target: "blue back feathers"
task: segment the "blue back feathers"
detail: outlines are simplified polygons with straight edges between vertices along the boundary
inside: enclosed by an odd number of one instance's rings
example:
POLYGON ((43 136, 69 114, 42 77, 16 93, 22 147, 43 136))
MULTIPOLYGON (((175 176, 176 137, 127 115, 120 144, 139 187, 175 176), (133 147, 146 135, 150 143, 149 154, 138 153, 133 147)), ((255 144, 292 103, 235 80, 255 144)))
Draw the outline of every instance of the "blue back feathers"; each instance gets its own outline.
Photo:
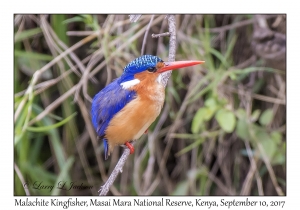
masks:
POLYGON ((116 113, 117 113, 128 103, 136 97, 136 93, 137 92, 123 89, 119 84, 118 79, 116 79, 97 94, 95 96, 93 99, 91 110, 92 121, 93 125, 97 132, 98 136, 104 140, 105 158, 106 160, 108 156, 108 146, 107 141, 104 137, 105 135, 105 131, 110 121, 116 113))
POLYGON ((99 137, 104 140, 105 158, 106 160, 108 156, 108 143, 105 137, 105 131, 111 120, 114 116, 116 114, 128 103, 136 97, 136 92, 131 90, 127 90, 122 88, 121 83, 134 79, 134 74, 139 73, 148 69, 152 67, 155 67, 157 63, 163 61, 159 57, 150 55, 144 55, 129 63, 124 69, 123 74, 119 78, 115 80, 99 92, 93 99, 91 110, 92 123, 99 137))

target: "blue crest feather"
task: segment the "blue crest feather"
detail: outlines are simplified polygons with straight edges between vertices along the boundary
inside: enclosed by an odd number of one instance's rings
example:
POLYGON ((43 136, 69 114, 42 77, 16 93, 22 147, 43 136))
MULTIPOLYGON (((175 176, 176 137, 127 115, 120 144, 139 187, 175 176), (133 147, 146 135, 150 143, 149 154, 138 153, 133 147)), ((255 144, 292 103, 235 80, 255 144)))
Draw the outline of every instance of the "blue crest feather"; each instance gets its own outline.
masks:
POLYGON ((121 84, 123 82, 125 82, 134 79, 134 74, 136 74, 144 71, 152 67, 155 67, 158 62, 162 62, 164 61, 160 58, 156 56, 150 55, 144 55, 137 58, 132 61, 126 66, 125 65, 124 71, 120 79, 121 84))

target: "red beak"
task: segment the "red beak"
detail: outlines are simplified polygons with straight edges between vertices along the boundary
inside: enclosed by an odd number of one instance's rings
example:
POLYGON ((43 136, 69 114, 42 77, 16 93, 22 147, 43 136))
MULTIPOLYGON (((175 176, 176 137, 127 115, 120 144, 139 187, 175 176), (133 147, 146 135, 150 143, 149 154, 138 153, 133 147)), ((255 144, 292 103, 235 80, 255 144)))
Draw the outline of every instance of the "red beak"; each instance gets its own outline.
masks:
POLYGON ((157 70, 157 72, 161 73, 166 71, 173 70, 185 67, 193 66, 195 65, 202 64, 206 61, 176 61, 174 62, 164 62, 165 66, 157 70))

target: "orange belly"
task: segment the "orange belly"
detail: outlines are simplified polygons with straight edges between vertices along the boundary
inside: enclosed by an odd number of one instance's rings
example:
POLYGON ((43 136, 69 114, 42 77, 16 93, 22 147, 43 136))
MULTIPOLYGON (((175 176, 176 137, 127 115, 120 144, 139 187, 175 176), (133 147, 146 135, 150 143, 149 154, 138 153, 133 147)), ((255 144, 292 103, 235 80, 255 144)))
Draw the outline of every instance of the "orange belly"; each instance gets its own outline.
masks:
POLYGON ((155 120, 160 113, 164 102, 164 87, 158 87, 158 91, 150 96, 144 97, 139 96, 126 105, 120 112, 116 114, 110 122, 107 128, 105 137, 108 141, 109 148, 108 155, 112 152, 115 146, 119 145, 123 145, 125 142, 137 140, 148 128, 155 120))

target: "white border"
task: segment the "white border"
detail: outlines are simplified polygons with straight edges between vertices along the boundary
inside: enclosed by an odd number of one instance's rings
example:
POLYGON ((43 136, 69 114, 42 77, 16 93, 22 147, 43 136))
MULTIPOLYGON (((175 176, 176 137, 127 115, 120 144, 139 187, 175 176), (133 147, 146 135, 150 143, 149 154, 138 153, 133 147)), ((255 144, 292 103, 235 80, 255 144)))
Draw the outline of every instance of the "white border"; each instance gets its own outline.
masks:
MULTIPOLYGON (((50 1, 40 1, 34 0, 19 1, 2 1, 0 6, 1 12, 0 53, 1 57, 1 80, 0 84, 2 101, 1 106, 1 131, 2 129, 1 147, 1 207, 14 207, 13 186, 13 13, 69 13, 73 14, 80 13, 119 13, 123 14, 140 13, 148 13, 152 12, 159 13, 213 13, 287 13, 287 70, 287 121, 287 197, 249 197, 252 199, 265 201, 274 200, 285 200, 286 202, 284 209, 295 209, 299 208, 298 202, 299 198, 299 159, 300 149, 299 144, 300 140, 299 129, 300 106, 299 91, 300 78, 299 73, 299 35, 298 31, 299 25, 299 17, 298 5, 292 1, 273 1, 269 0, 261 1, 256 0, 246 1, 235 0, 231 1, 161 1, 156 0, 142 1, 124 1, 120 0, 106 1, 89 1, 85 2, 79 1, 58 1, 54 0, 50 1)), ((171 197, 175 200, 186 200, 195 199, 195 197, 171 197)), ((219 197, 199 197, 202 199, 212 200, 219 199, 219 197)), ((243 199, 247 197, 228 197, 226 199, 243 199)), ((130 207, 124 209, 140 209, 140 207, 130 207)), ((81 197, 82 201, 91 197, 81 197)), ((122 197, 128 199, 133 199, 133 197, 122 197)), ((50 197, 41 197, 45 199, 50 199, 50 197)), ((25 207, 29 210, 33 207, 25 207)), ((183 207, 173 207, 178 209, 183 207)), ((156 197, 150 197, 151 200, 156 197)), ((256 206, 255 209, 261 209, 256 206)))

